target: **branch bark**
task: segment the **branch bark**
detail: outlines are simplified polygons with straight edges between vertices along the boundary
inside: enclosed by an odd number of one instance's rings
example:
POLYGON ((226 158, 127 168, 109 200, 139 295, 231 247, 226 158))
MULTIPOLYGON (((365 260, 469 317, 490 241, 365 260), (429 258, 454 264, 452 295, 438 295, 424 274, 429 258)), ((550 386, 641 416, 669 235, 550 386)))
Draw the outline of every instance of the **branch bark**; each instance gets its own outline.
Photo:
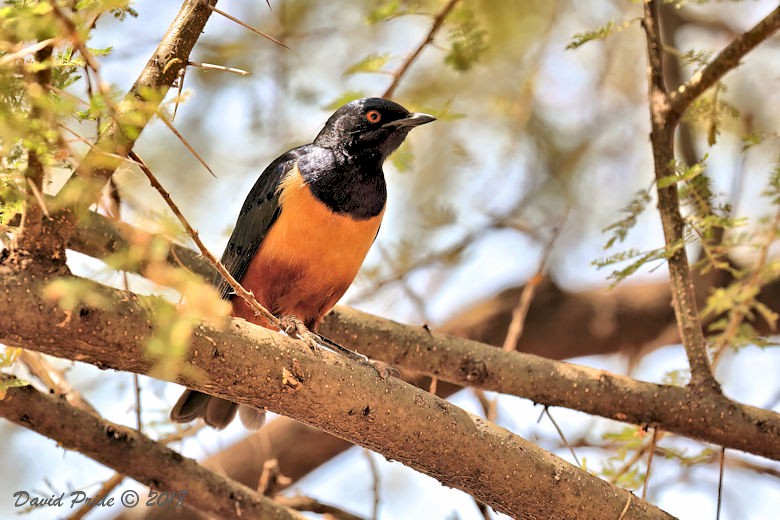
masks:
MULTIPOLYGON (((193 330, 191 350, 186 360, 209 376, 207 380, 179 374, 174 380, 191 388, 245 404, 264 407, 326 430, 438 478, 443 484, 464 490, 495 509, 515 517, 582 518, 618 517, 630 495, 540 449, 535 445, 398 379, 379 380, 374 369, 326 352, 313 352, 301 342, 239 320, 232 320, 227 330, 217 330, 201 323, 193 330)), ((154 367, 143 346, 152 333, 154 316, 151 309, 165 304, 157 300, 105 287, 80 278, 81 286, 111 302, 110 308, 102 309, 83 304, 68 315, 41 295, 52 277, 0 267, 0 314, 3 318, 0 338, 2 342, 118 370, 147 373, 154 367)), ((639 499, 631 498, 630 518, 671 518, 666 513, 639 499)))
MULTIPOLYGON (((248 488, 204 468, 194 461, 131 429, 115 424, 72 406, 57 397, 41 393, 29 386, 9 389, 5 399, 0 400, 0 416, 57 441, 64 448, 77 451, 152 488, 162 491, 187 490, 183 503, 222 518, 242 517, 247 519, 303 520, 303 516, 264 497, 248 488)), ((0 373, 0 383, 13 378, 0 373)))
POLYGON ((649 90, 651 125, 651 139, 658 196, 658 204, 668 255, 668 264, 672 294, 672 301, 681 339, 687 355, 691 373, 690 387, 699 391, 704 395, 721 393, 720 385, 714 377, 707 351, 707 342, 703 332, 695 295, 695 290, 685 247, 685 221, 680 213, 679 195, 676 182, 662 188, 662 180, 674 178, 674 134, 679 118, 672 110, 663 75, 663 50, 655 0, 645 0, 643 24, 646 35, 649 64, 649 90))
POLYGON ((669 94, 669 101, 671 110, 678 118, 687 109, 690 103, 712 86, 729 71, 737 67, 740 61, 745 55, 780 29, 780 7, 778 7, 751 29, 736 38, 724 49, 705 67, 677 89, 669 94))
MULTIPOLYGON (((664 430, 732 448, 780 460, 780 416, 770 411, 734 402, 719 394, 700 396, 695 389, 647 383, 597 370, 521 353, 510 353, 473 341, 450 337, 421 328, 403 325, 338 305, 325 319, 321 332, 331 339, 366 355, 398 366, 460 385, 477 387, 527 398, 549 406, 561 406, 621 421, 660 427, 664 430)), ((109 243, 120 247, 123 239, 104 217, 92 216, 104 232, 97 246, 109 243)), ((207 270, 204 259, 190 254, 191 267, 199 272, 207 270)), ((100 256, 106 253, 93 246, 85 234, 84 241, 90 254, 100 256)), ((547 328, 560 328, 560 317, 547 324, 547 328)), ((660 313, 669 300, 662 296, 657 305, 660 313)), ((648 300, 638 299, 644 307, 648 300)), ((126 225, 125 230, 133 230, 132 226, 126 225)), ((780 293, 780 287, 775 287, 775 292, 780 293)))
POLYGON ((701 397, 695 389, 647 383, 599 370, 520 353, 510 353, 469 340, 450 337, 424 329, 400 324, 339 305, 324 321, 321 332, 332 340, 355 347, 364 355, 454 383, 524 397, 548 406, 560 406, 625 422, 655 427, 708 442, 780 460, 780 414, 735 402, 719 394, 701 397))

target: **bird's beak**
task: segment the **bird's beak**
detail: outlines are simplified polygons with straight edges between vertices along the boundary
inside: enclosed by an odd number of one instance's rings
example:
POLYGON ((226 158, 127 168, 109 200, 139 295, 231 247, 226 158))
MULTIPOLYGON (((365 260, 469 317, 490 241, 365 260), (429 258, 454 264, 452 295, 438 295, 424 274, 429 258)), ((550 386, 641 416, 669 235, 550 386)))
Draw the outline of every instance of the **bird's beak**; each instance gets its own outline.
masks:
POLYGON ((437 120, 435 117, 424 113, 410 113, 407 117, 389 122, 382 126, 386 128, 413 128, 417 126, 437 120))

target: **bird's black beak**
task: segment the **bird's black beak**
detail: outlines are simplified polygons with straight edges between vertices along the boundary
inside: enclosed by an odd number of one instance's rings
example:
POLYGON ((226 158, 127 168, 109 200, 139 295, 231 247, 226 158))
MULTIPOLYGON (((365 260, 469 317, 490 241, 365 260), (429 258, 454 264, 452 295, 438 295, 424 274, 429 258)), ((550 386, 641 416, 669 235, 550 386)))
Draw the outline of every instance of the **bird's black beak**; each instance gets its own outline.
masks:
POLYGON ((423 113, 410 113, 407 117, 389 122, 383 125, 384 128, 408 128, 410 129, 420 125, 428 123, 436 120, 436 117, 423 113))

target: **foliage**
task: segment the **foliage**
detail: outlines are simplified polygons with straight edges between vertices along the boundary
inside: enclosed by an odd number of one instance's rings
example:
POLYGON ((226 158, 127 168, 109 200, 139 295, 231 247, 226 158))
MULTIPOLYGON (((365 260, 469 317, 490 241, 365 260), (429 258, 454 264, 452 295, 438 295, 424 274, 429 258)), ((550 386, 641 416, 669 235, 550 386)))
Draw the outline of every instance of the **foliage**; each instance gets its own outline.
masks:
POLYGON ((604 25, 594 30, 584 32, 575 34, 571 42, 566 47, 567 50, 573 50, 578 48, 589 42, 600 40, 604 40, 613 35, 624 30, 639 19, 635 18, 618 24, 611 20, 604 25))
POLYGON ((473 10, 465 6, 459 6, 451 16, 450 33, 449 38, 451 46, 443 61, 458 72, 465 72, 471 69, 481 58, 488 49, 488 31, 481 26, 473 10))

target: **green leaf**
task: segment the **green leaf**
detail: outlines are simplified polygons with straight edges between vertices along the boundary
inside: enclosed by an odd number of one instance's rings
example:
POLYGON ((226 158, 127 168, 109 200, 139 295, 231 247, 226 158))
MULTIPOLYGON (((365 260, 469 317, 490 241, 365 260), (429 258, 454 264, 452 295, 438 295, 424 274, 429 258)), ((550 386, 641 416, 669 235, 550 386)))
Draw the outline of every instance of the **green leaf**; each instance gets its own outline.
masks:
POLYGON ((389 53, 381 54, 373 53, 364 57, 364 58, 348 67, 342 75, 347 76, 359 73, 374 73, 381 72, 381 70, 389 60, 391 56, 389 53))
POLYGON ((450 17, 452 23, 449 37, 451 44, 450 50, 445 57, 445 62, 457 71, 462 72, 469 70, 475 65, 488 49, 487 37, 489 33, 480 26, 472 10, 468 8, 462 7, 457 9, 450 17))
POLYGON ((629 204, 621 210, 626 216, 622 219, 604 228, 602 232, 607 232, 612 231, 613 233, 603 248, 608 249, 614 246, 615 243, 624 241, 628 233, 635 225, 639 216, 645 209, 651 200, 650 189, 645 189, 637 192, 629 204))
POLYGON ((689 167, 683 166, 678 161, 675 165, 675 174, 664 177, 658 180, 657 183, 659 189, 665 188, 677 183, 694 179, 696 177, 702 174, 704 170, 704 160, 689 167))

